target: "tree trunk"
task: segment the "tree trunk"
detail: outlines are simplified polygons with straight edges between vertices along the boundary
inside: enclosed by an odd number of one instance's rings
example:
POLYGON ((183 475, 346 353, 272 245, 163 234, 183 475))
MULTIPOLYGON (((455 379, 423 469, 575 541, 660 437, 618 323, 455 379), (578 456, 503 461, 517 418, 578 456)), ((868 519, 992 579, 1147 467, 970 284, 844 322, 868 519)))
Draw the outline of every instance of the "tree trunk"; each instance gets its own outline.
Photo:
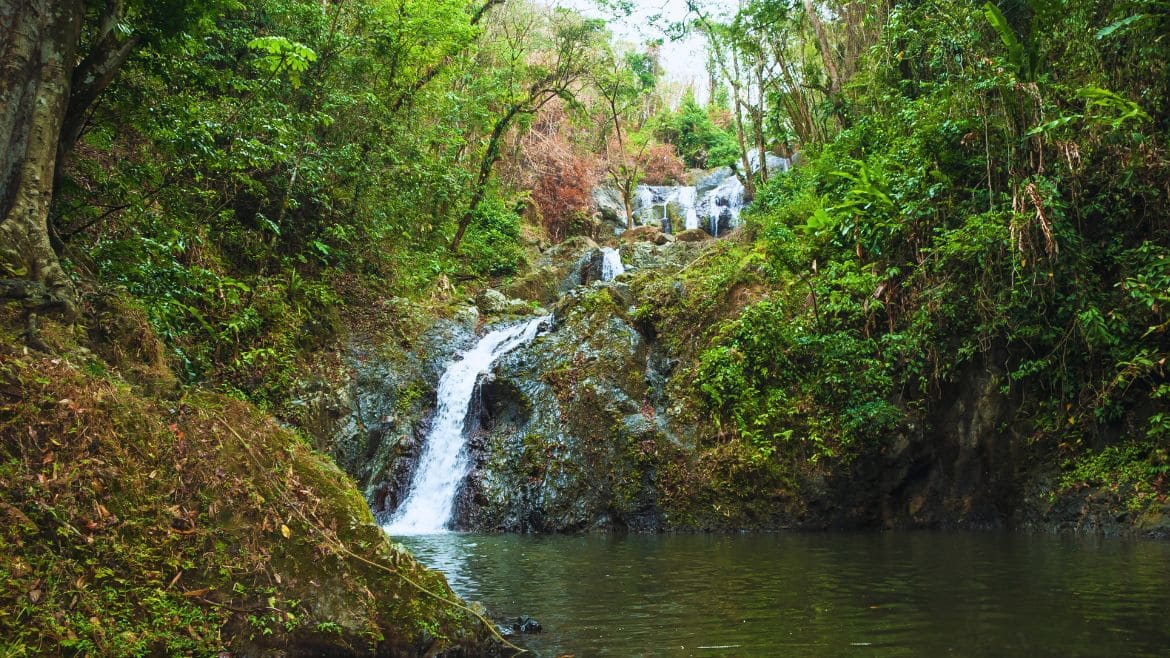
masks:
POLYGON ((632 192, 628 183, 623 188, 623 203, 626 216, 628 230, 633 230, 635 227, 635 223, 631 200, 632 192))
POLYGON ((837 63, 837 55, 830 44, 827 32, 819 13, 812 0, 804 0, 803 3, 809 20, 814 30, 825 71, 829 79, 829 94, 834 100, 841 90, 842 82, 837 63))
POLYGON ((769 180, 769 172, 766 157, 767 153, 766 149, 764 129, 765 111, 765 85, 763 73, 763 66, 761 62, 757 62, 755 69, 758 103, 752 107, 753 129, 760 165, 759 171, 761 185, 769 180))
POLYGON ((755 188, 752 168, 750 164, 749 149, 746 139, 745 130, 743 123, 743 114, 746 108, 743 98, 743 91, 738 49, 733 44, 730 49, 730 57, 732 65, 733 76, 729 76, 732 89, 734 113, 734 122, 741 163, 743 169, 741 179, 745 189, 745 201, 751 201, 755 195, 755 188))
POLYGON ((481 162, 475 188, 468 207, 458 224, 457 231, 448 249, 453 253, 457 252, 466 232, 474 218, 475 212, 486 195, 487 187, 494 165, 500 158, 500 143, 515 117, 522 113, 528 112, 525 105, 533 100, 531 96, 523 103, 512 106, 506 114, 498 120, 489 139, 488 145, 481 162))
POLYGON ((0 144, 5 145, 0 160, 0 266, 6 275, 25 280, 40 288, 38 310, 54 310, 72 321, 77 315, 76 294, 50 243, 47 223, 54 182, 59 140, 70 99, 71 82, 84 13, 84 0, 15 0, 0 7, 0 27, 5 45, 0 48, 0 144))

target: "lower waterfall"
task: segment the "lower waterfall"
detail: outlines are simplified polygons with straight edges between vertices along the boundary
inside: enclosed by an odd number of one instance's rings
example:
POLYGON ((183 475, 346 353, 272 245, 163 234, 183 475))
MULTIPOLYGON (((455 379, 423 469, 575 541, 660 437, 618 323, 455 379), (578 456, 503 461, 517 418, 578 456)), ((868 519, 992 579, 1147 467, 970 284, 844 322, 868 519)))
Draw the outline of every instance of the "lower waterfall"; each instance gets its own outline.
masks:
POLYGON ((621 259, 620 253, 616 249, 609 247, 602 247, 602 262, 601 281, 611 281, 626 271, 621 259))
POLYGON ((440 379, 437 395, 437 410, 432 428, 425 441, 416 471, 407 496, 384 528, 392 535, 434 534, 446 531, 452 512, 452 506, 460 484, 469 468, 465 434, 465 422, 478 378, 489 370, 494 362, 507 353, 532 341, 549 316, 543 316, 520 324, 514 325, 488 333, 474 347, 463 354, 463 358, 450 364, 440 379))

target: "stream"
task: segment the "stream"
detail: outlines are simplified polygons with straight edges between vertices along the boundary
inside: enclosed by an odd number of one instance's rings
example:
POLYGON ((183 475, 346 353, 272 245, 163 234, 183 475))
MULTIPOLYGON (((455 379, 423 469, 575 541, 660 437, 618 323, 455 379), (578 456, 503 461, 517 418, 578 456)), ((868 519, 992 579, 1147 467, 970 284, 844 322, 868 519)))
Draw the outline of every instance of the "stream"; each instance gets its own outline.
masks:
POLYGON ((497 619, 529 615, 542 622, 543 633, 513 638, 537 656, 990 656, 1165 656, 1170 646, 1170 544, 1014 533, 905 533, 789 533, 766 535, 474 535, 451 533, 398 538, 425 564, 445 573, 454 590, 466 599, 483 603, 497 619))

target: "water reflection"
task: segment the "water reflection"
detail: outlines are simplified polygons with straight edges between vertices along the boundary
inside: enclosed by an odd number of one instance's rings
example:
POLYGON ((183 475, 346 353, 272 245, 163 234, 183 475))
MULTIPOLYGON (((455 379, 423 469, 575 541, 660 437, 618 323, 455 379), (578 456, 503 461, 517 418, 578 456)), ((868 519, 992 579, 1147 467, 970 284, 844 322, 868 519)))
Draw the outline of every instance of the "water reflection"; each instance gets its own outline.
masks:
POLYGON ((423 563, 445 572, 453 588, 465 598, 482 602, 498 617, 530 614, 541 621, 546 632, 524 640, 537 655, 694 656, 1120 656, 1165 655, 1170 642, 1170 546, 1161 543, 1076 540, 1024 535, 907 533, 897 534, 672 535, 488 536, 450 534, 402 539, 423 563))

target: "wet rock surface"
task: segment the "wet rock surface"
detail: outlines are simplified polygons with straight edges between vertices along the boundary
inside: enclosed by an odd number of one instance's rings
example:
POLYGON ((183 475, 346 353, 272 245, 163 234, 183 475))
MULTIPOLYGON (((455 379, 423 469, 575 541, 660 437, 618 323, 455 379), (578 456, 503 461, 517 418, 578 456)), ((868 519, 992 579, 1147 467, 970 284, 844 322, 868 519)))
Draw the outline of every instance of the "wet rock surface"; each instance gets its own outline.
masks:
POLYGON ((379 346, 368 340, 353 340, 348 344, 344 359, 347 372, 342 384, 334 388, 323 388, 313 395, 307 423, 319 445, 332 455, 339 466, 354 478, 380 521, 405 497, 433 416, 438 382, 447 365, 457 354, 473 346, 480 315, 474 306, 460 308, 451 318, 433 319, 429 327, 422 331, 409 350, 397 346, 379 346))
POLYGON ((594 240, 584 237, 578 236, 569 239, 554 247, 545 251, 535 263, 530 271, 502 288, 502 292, 507 295, 544 304, 555 302, 561 295, 584 282, 588 265, 600 252, 600 247, 594 240))
MULTIPOLYGON (((375 513, 384 520, 406 495, 430 422, 438 379, 455 354, 472 346, 489 321, 517 321, 512 312, 533 307, 520 296, 530 294, 553 311, 551 327, 531 343, 500 358, 477 387, 467 419, 467 446, 473 466, 455 500, 453 522, 457 529, 483 531, 558 532, 609 529, 652 531, 667 529, 896 528, 1021 527, 1047 530, 1158 536, 1170 535, 1170 509, 1126 513, 1117 492, 1086 490, 1057 492, 1057 475, 1034 468, 1042 460, 1028 442, 1031 429, 1016 422, 1019 398, 1002 393, 1007 376, 994 357, 968 365, 931 404, 920 409, 891 441, 844 464, 778 466, 756 460, 705 415, 694 384, 695 344, 659 332, 679 330, 660 324, 646 304, 674 304, 708 294, 680 275, 724 241, 658 240, 658 229, 637 230, 619 248, 627 273, 612 282, 600 282, 601 247, 589 238, 576 238, 547 251, 529 274, 479 296, 477 304, 427 328, 409 349, 394 352, 353 343, 347 356, 352 381, 340 390, 315 392, 323 432, 332 427, 334 458, 359 482, 375 513), (656 280, 660 296, 650 301, 648 289, 656 280)), ((741 309, 760 288, 750 277, 703 302, 715 319, 741 309)))

